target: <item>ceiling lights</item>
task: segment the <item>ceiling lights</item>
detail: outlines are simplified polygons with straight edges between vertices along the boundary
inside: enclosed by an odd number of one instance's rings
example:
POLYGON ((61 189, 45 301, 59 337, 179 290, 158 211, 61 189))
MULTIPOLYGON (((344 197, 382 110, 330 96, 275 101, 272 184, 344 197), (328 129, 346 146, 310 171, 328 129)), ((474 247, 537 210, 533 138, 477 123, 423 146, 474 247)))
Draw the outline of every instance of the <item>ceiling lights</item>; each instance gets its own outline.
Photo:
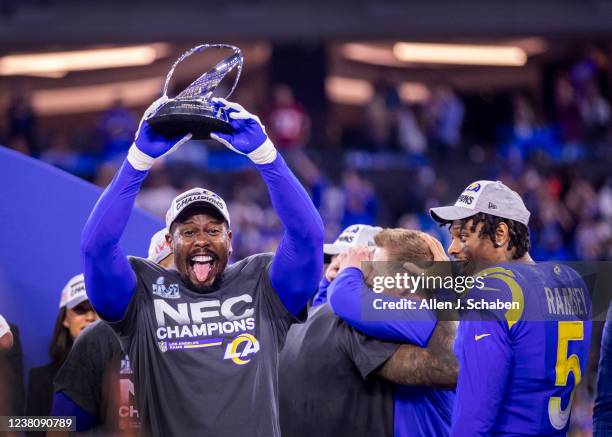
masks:
POLYGON ((61 77, 72 71, 94 70, 108 68, 115 68, 148 65, 160 58, 167 56, 170 50, 169 45, 162 43, 155 44, 109 48, 55 52, 8 55, 0 58, 0 75, 6 76, 17 75, 24 75, 50 77, 61 77))
POLYGON ((527 55, 523 49, 515 46, 451 44, 415 43, 399 42, 393 45, 393 53, 397 59, 404 62, 417 63, 475 65, 500 66, 524 66, 527 60, 527 55))

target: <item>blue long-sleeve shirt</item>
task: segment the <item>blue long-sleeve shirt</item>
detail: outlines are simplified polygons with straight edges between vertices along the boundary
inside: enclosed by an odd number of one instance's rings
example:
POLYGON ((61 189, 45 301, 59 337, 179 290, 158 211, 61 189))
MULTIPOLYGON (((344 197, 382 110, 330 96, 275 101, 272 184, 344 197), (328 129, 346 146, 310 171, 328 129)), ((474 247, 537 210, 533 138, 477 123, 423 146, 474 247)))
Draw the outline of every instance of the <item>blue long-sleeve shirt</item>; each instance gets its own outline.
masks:
MULTIPOLYGON (((340 273, 326 289, 328 301, 334 312, 353 327, 373 337, 388 341, 413 344, 423 347, 427 345, 437 323, 435 315, 430 310, 376 310, 386 303, 397 303, 400 298, 375 293, 365 284, 362 272, 356 268, 347 268, 340 273)), ((396 385, 394 392, 394 437, 416 437, 426 435, 448 435, 450 428, 454 394, 453 390, 444 390, 427 387, 419 387, 396 385)))
POLYGON ((518 308, 491 309, 487 311, 465 313, 460 323, 454 346, 459 365, 456 400, 451 429, 451 436, 526 435, 566 435, 569 425, 573 392, 585 372, 591 334, 591 313, 587 287, 577 273, 568 267, 554 263, 543 263, 536 265, 509 263, 487 269, 479 273, 484 279, 484 287, 471 289, 464 300, 483 304, 518 303, 518 308))
POLYGON ((386 303, 396 303, 403 299, 374 292, 365 284, 362 272, 359 268, 350 267, 340 272, 328 287, 326 292, 328 301, 334 312, 346 322, 358 330, 366 334, 386 341, 415 344, 422 347, 426 346, 436 325, 436 315, 428 310, 378 310, 386 303))
MULTIPOLYGON (((97 312, 110 321, 120 320, 124 315, 136 287, 136 277, 119 245, 119 241, 126 226, 142 182, 149 172, 134 169, 129 162, 125 161, 113 180, 98 200, 83 230, 81 246, 86 286, 89 298, 97 312)), ((307 194, 279 154, 272 163, 256 166, 267 185, 272 203, 285 229, 284 234, 274 257, 270 272, 271 283, 284 305, 292 314, 297 315, 304 307, 307 301, 316 289, 323 265, 323 222, 307 194)))
POLYGON ((327 302, 327 289, 330 285, 330 281, 324 276, 323 276, 319 284, 318 290, 313 299, 312 304, 313 307, 323 304, 327 302))

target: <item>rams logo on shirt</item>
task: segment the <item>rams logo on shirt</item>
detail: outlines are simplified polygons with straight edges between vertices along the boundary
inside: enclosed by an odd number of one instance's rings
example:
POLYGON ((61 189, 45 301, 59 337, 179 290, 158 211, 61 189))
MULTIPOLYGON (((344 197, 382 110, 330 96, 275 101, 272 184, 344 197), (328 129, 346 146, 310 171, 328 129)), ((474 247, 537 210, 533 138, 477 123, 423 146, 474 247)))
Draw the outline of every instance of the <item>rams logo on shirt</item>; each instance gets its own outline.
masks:
POLYGON ((227 344, 224 359, 231 359, 235 364, 242 365, 249 363, 251 359, 246 357, 257 352, 261 349, 258 340, 252 335, 244 332, 232 340, 231 343, 227 344))

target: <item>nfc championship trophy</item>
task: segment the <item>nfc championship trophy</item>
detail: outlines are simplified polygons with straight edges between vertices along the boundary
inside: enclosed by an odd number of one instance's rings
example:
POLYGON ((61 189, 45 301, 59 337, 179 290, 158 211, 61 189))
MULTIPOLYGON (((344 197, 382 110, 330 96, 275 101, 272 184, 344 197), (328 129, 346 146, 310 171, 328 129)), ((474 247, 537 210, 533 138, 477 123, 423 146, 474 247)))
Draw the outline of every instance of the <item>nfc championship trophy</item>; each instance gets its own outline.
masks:
POLYGON ((227 74, 235 68, 237 68, 234 82, 226 98, 232 94, 239 80, 243 64, 243 58, 241 50, 237 47, 225 44, 204 44, 195 47, 184 53, 173 65, 166 78, 162 95, 167 96, 169 84, 176 68, 183 60, 195 53, 201 52, 209 48, 230 49, 233 53, 220 61, 211 69, 203 74, 177 95, 173 98, 168 98, 151 117, 147 119, 154 130, 167 136, 174 136, 192 132, 192 139, 201 140, 209 139, 211 131, 226 133, 231 133, 233 129, 224 110, 214 107, 210 101, 215 90, 227 74))

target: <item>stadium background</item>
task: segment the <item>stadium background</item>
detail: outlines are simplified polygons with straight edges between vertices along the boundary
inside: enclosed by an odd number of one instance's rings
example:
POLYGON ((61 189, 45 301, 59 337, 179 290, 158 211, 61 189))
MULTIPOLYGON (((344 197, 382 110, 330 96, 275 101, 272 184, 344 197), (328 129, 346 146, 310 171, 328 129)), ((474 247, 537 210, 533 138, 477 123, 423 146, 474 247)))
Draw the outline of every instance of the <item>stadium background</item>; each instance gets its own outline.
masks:
MULTIPOLYGON (((103 2, 59 0, 3 0, 0 7, 0 144, 103 187, 108 183, 131 142, 140 114, 160 93, 162 82, 173 61, 186 49, 205 41, 237 44, 245 53, 245 69, 233 98, 262 118, 275 142, 311 194, 325 221, 327 242, 348 224, 363 223, 423 229, 436 235, 444 242, 448 235, 428 218, 428 208, 450 202, 471 181, 484 178, 501 180, 523 196, 531 212, 532 254, 536 260, 610 260, 612 256, 612 138, 610 105, 612 94, 612 6, 606 0, 415 2, 373 0, 295 3, 267 0, 231 2, 103 2), (502 46, 481 65, 449 61, 456 44, 502 46), (439 60, 413 60, 408 42, 443 44, 439 60), (79 54, 74 61, 47 58, 42 64, 11 56, 22 54, 45 54, 72 51, 109 50, 79 54), (513 66, 495 65, 508 47, 514 48, 513 66)), ((161 218, 174 195, 196 185, 213 189, 225 198, 232 214, 235 258, 274 248, 281 232, 263 184, 245 159, 211 144, 192 142, 152 171, 137 201, 141 208, 161 218)), ((593 400, 588 377, 577 399, 572 418, 574 435, 589 435, 593 400)), ((212 53, 192 58, 179 68, 172 88, 178 91, 222 56, 212 53)))

